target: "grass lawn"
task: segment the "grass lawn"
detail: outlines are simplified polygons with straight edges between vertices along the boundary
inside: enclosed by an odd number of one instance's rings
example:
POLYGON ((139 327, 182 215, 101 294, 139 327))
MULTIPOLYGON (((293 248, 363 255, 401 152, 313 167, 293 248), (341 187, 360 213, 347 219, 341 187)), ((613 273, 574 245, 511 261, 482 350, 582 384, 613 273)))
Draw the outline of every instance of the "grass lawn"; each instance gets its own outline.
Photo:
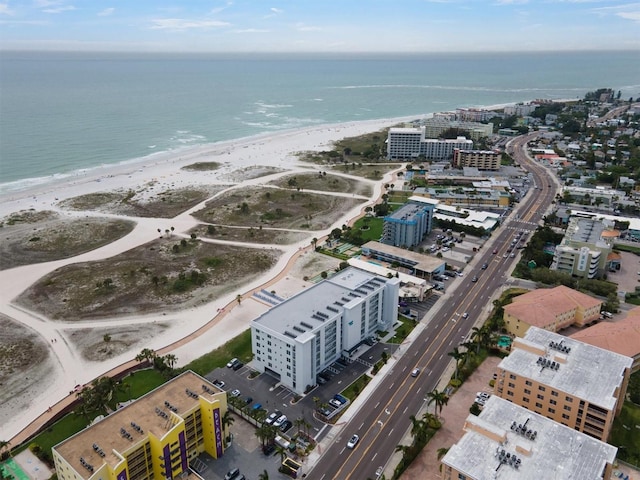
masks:
POLYGON ((44 452, 50 453, 52 447, 83 429, 87 426, 87 421, 85 417, 71 413, 64 417, 49 428, 38 435, 29 442, 14 451, 14 455, 27 448, 28 445, 34 443, 40 446, 44 452))
POLYGON ((247 330, 220 347, 194 360, 184 367, 185 370, 192 370, 201 375, 207 374, 216 368, 223 367, 232 358, 236 357, 245 363, 252 359, 251 340, 251 331, 247 330))
POLYGON ((624 403, 622 411, 614 421, 612 432, 608 443, 618 447, 618 458, 633 465, 640 466, 640 429, 635 427, 640 426, 640 407, 628 401, 624 403))
POLYGON ((122 391, 118 391, 115 397, 114 408, 116 403, 138 398, 166 382, 166 379, 158 370, 148 369, 134 372, 122 380, 122 391))
POLYGON ((403 324, 396 329, 395 334, 389 341, 389 343, 398 344, 402 343, 415 327, 416 326, 416 322, 404 316, 399 314, 397 319, 403 324))
POLYGON ((382 217, 362 217, 355 222, 352 228, 360 231, 361 237, 365 242, 370 241, 379 241, 381 237, 383 228, 384 221, 382 217), (362 227, 366 227, 363 231, 362 227))
POLYGON ((360 377, 354 382, 346 388, 340 393, 351 401, 353 401, 362 391, 370 381, 372 379, 366 374, 360 377))

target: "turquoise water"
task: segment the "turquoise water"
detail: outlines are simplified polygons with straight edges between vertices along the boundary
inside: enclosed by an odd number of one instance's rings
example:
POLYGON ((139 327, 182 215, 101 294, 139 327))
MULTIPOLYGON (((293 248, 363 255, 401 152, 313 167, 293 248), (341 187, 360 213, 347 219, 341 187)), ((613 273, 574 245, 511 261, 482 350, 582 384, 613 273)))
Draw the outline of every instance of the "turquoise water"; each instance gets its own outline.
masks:
POLYGON ((602 87, 620 89, 624 97, 640 95, 640 65, 638 52, 608 52, 525 54, 451 54, 372 56, 242 56, 17 52, 0 52, 0 181, 4 189, 14 189, 58 175, 106 164, 123 162, 162 152, 268 132, 320 124, 415 115, 450 109, 545 98, 549 99, 582 97, 586 91, 602 87))
POLYGON ((512 342, 511 338, 507 336, 500 336, 497 342, 497 346, 505 348, 510 346, 512 342))

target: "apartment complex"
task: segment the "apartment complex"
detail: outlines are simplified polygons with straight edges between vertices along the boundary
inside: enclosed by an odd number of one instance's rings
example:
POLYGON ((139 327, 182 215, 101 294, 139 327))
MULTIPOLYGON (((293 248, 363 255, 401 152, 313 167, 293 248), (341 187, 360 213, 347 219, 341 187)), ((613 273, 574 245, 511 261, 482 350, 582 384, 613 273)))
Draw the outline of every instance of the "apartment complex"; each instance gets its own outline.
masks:
POLYGON ((561 243, 556 248, 553 261, 550 268, 577 276, 592 279, 601 276, 605 271, 608 257, 612 250, 612 237, 602 234, 608 230, 601 221, 589 218, 571 217, 568 223, 565 235, 561 243))
POLYGON ((494 126, 492 123, 483 123, 454 120, 445 115, 440 115, 436 114, 433 118, 427 119, 422 122, 425 132, 426 138, 438 138, 446 131, 452 129, 457 129, 466 133, 473 141, 483 137, 487 137, 492 135, 494 126))
POLYGON ((442 204, 456 207, 480 209, 485 208, 505 209, 509 207, 511 198, 510 194, 505 191, 495 190, 490 188, 450 187, 421 187, 414 190, 414 196, 420 196, 434 200, 438 200, 442 204))
POLYGON ((463 108, 456 108, 455 118, 457 121, 468 122, 486 122, 499 115, 495 111, 483 109, 463 108))
POLYGON ((424 158, 428 160, 450 160, 453 154, 453 149, 469 150, 473 148, 473 141, 460 136, 455 139, 439 139, 429 138, 425 136, 425 127, 416 127, 406 128, 390 128, 387 141, 387 159, 398 159, 402 160, 411 159, 424 158))
POLYGON ((524 337, 529 328, 533 326, 553 332, 557 332, 571 325, 584 326, 599 319, 603 302, 595 298, 565 286, 559 286, 548 289, 537 289, 513 298, 512 303, 504 306, 504 312, 503 317, 506 329, 510 334, 520 337, 524 337))
POLYGON ((381 242, 390 245, 406 247, 411 247, 420 244, 426 235, 432 230, 433 218, 433 214, 435 206, 433 202, 429 202, 419 197, 411 197, 405 205, 384 218, 384 222, 381 242))
POLYGON ((640 307, 636 307, 629 311, 626 318, 612 322, 602 322, 581 330, 571 335, 573 339, 629 357, 633 359, 632 372, 640 371, 640 307))
POLYGON ((444 260, 431 256, 373 241, 370 241, 362 245, 362 253, 367 256, 375 258, 388 263, 394 263, 409 270, 410 274, 423 279, 430 279, 434 276, 444 274, 446 263, 444 260))
POLYGON ((518 104, 506 106, 504 109, 504 114, 507 116, 515 116, 522 117, 531 115, 539 105, 537 104, 529 104, 531 103, 526 104, 518 103, 518 104))
POLYGON ((632 366, 632 359, 537 327, 530 327, 524 338, 516 338, 509 356, 501 361, 497 369, 497 378, 494 390, 495 395, 599 440, 607 441, 615 417, 621 410, 632 366))
POLYGON ((400 279, 382 277, 350 267, 273 307, 251 323, 252 347, 255 369, 266 372, 280 379, 280 383, 300 395, 316 383, 317 375, 343 355, 347 355, 379 330, 389 330, 397 318, 398 298, 400 279))
POLYGON ((471 415, 466 418, 463 437, 450 448, 441 461, 443 480, 486 480, 490 479, 511 480, 536 480, 558 478, 589 480, 610 479, 618 448, 583 434, 509 402, 493 396, 488 400, 479 416, 471 415))
POLYGON ((452 160, 452 167, 459 169, 467 167, 477 168, 479 170, 498 171, 500 168, 502 154, 500 152, 480 150, 466 150, 454 149, 452 160))
POLYGON ((190 463, 200 454, 205 451, 216 459, 223 455, 225 434, 222 419, 227 410, 227 396, 225 392, 193 372, 187 371, 121 409, 111 414, 52 448, 57 475, 60 480, 110 479, 115 480, 168 480, 181 477, 189 473, 190 463))

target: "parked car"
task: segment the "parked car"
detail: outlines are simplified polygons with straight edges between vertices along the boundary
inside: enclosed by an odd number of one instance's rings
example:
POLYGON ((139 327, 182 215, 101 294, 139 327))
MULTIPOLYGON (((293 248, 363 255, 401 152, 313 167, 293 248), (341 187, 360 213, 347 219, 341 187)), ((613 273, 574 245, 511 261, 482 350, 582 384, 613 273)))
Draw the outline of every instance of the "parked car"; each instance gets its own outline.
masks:
POLYGON ((238 358, 234 358, 230 360, 226 365, 228 368, 232 368, 239 360, 238 358))
POLYGON ((287 419, 286 415, 282 415, 275 420, 274 419, 273 426, 276 427, 280 427, 287 419))
POLYGON ((236 478, 240 475, 240 472, 238 468, 233 468, 233 469, 227 472, 224 477, 224 480, 232 480, 236 478))
POLYGON ((252 406, 252 410, 258 410, 262 408, 262 407, 261 403, 256 403, 252 406))
POLYGON ((243 362, 239 361, 238 361, 233 365, 232 369, 235 371, 239 370, 240 368, 244 366, 243 362))
POLYGON ((282 423, 282 425, 278 428, 284 433, 288 431, 293 425, 293 424, 291 421, 287 420, 282 423))
POLYGON ((235 397, 239 397, 241 393, 240 390, 236 389, 235 388, 232 392, 231 390, 231 396, 235 397))
POLYGON ((245 404, 249 405, 250 404, 253 402, 253 398, 251 397, 246 397, 245 400, 245 404))
POLYGON ((332 406, 336 408, 340 408, 342 405, 339 401, 333 398, 331 399, 330 399, 328 403, 332 406))
POLYGON ((354 434, 347 443, 347 448, 353 449, 359 441, 359 436, 356 434, 354 434))
POLYGON ((217 379, 216 379, 211 383, 217 387, 221 389, 225 386, 225 382, 217 379))
POLYGON ((282 415, 283 414, 279 411, 277 410, 268 415, 270 416, 268 416, 265 421, 268 424, 273 424, 274 421, 282 415))

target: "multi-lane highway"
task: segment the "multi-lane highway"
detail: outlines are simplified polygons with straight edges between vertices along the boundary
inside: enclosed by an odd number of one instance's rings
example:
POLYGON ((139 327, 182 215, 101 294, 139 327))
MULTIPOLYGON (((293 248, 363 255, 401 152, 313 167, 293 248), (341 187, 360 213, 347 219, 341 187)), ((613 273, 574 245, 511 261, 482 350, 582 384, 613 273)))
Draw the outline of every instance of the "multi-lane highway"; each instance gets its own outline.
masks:
POLYGON ((445 297, 443 305, 435 313, 428 313, 424 320, 425 328, 411 344, 402 347, 401 356, 367 400, 326 450, 306 478, 315 479, 359 479, 376 478, 376 469, 386 464, 411 424, 409 417, 416 414, 425 403, 427 396, 437 385, 451 358, 448 353, 463 342, 478 319, 486 314, 488 301, 495 291, 501 289, 515 259, 505 255, 517 230, 533 231, 555 197, 555 184, 544 168, 530 161, 524 153, 525 145, 534 135, 515 138, 508 146, 508 150, 516 161, 531 173, 536 187, 531 189, 507 222, 495 233, 492 245, 480 252, 471 269, 467 269, 455 291, 445 297), (346 448, 346 443, 353 434, 360 435, 360 441, 354 450, 346 448), (418 366, 422 372, 415 378, 410 375, 411 370, 418 366), (474 275, 478 277, 478 282, 471 282, 474 275), (488 264, 486 269, 480 268, 483 263, 488 264))

